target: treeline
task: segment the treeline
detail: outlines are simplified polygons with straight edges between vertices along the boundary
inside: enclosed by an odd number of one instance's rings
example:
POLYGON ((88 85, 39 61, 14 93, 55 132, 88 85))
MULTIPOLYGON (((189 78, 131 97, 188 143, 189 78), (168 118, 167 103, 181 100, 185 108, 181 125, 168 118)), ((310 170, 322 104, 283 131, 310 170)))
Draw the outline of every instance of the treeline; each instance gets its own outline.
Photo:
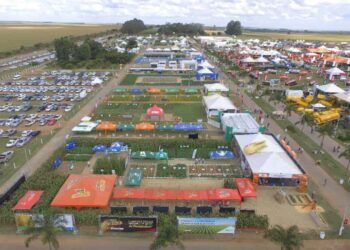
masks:
POLYGON ((180 23, 168 23, 164 25, 162 25, 158 28, 158 32, 159 34, 168 35, 174 35, 172 34, 181 35, 191 35, 189 36, 198 35, 204 35, 205 33, 203 25, 195 23, 186 24, 180 23))
MULTIPOLYGON (((46 43, 37 43, 32 46, 20 46, 20 48, 8 51, 6 51, 0 52, 0 59, 3 58, 14 56, 19 54, 28 53, 38 50, 52 48, 54 41, 46 43)), ((85 39, 92 38, 105 35, 113 34, 119 31, 118 29, 113 29, 101 32, 78 36, 68 36, 74 41, 83 40, 85 39)))
POLYGON ((70 37, 62 37, 54 41, 54 45, 56 53, 58 63, 61 67, 70 69, 75 68, 107 68, 114 64, 125 64, 131 61, 133 54, 129 53, 120 53, 116 51, 109 51, 103 48, 101 44, 91 39, 86 39, 83 43, 79 45, 74 42, 70 37))

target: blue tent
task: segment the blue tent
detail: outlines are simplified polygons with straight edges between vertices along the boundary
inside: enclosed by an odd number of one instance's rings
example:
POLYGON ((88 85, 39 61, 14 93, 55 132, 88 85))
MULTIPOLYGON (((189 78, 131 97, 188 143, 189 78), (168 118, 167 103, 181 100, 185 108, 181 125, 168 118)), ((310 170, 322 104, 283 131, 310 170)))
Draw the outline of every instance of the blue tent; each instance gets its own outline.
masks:
POLYGON ((77 144, 77 142, 75 141, 71 141, 69 142, 65 145, 65 149, 67 150, 71 150, 75 148, 77 144))
POLYGON ((110 147, 106 150, 110 153, 118 153, 122 151, 123 147, 110 147))
POLYGON ((117 142, 113 142, 110 147, 112 148, 113 147, 120 147, 124 146, 124 142, 115 141, 117 142))
POLYGON ((201 62, 205 60, 205 57, 202 55, 196 55, 192 58, 198 62, 201 62))
POLYGON ((219 159, 230 158, 234 158, 235 156, 233 152, 231 151, 227 151, 223 150, 221 151, 210 151, 209 154, 210 159, 219 159))
POLYGON ((143 94, 143 90, 138 88, 134 88, 130 90, 130 93, 133 94, 143 94))
POLYGON ((183 123, 179 123, 174 125, 174 130, 190 131, 194 131, 201 130, 203 129, 203 125, 201 124, 197 124, 183 123))
POLYGON ((59 167, 61 165, 62 161, 60 156, 57 156, 54 161, 53 164, 53 168, 55 169, 59 167))
POLYGON ((92 153, 101 152, 105 152, 107 149, 108 148, 104 145, 98 144, 100 145, 95 145, 92 150, 94 152, 92 153))
POLYGON ((217 80, 218 78, 218 73, 212 71, 207 68, 203 68, 203 69, 197 71, 196 76, 196 80, 217 80))

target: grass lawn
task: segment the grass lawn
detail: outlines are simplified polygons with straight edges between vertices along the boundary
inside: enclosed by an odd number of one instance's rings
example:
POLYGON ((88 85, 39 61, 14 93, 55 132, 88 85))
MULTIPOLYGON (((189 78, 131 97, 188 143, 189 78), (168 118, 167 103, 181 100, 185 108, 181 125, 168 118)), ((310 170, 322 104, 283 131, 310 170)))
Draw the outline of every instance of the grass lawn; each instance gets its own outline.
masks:
MULTIPOLYGON (((331 176, 338 182, 340 178, 344 178, 346 175, 346 169, 333 159, 333 157, 326 152, 323 154, 319 154, 315 155, 313 152, 316 150, 319 150, 319 144, 317 144, 312 140, 303 132, 298 128, 294 126, 294 124, 287 119, 281 120, 276 120, 276 122, 283 130, 289 126, 293 126, 295 130, 294 132, 288 130, 288 135, 296 141, 314 160, 321 160, 321 167, 331 176)), ((274 109, 271 105, 264 100, 260 98, 259 99, 253 98, 254 102, 259 106, 267 113, 273 113, 274 109)), ((350 190, 350 183, 345 182, 343 186, 346 190, 350 190)))
MULTIPOLYGON (((152 103, 144 104, 146 103, 140 104, 136 103, 120 104, 114 103, 109 105, 105 103, 98 105, 96 112, 96 118, 99 119, 112 120, 116 118, 116 116, 129 114, 133 114, 132 122, 139 122, 142 114, 146 113, 147 109, 153 105, 152 103)), ((169 113, 182 118, 184 122, 195 122, 199 119, 205 120, 206 116, 202 103, 180 104, 168 104, 158 105, 164 109, 165 113, 169 113)))
POLYGON ((21 46, 32 46, 38 43, 46 43, 51 42, 55 39, 59 37, 66 36, 79 36, 89 34, 97 33, 118 27, 115 25, 101 25, 73 24, 44 24, 40 23, 36 24, 16 23, 14 24, 4 24, 0 25, 0 37, 7 39, 0 39, 0 51, 7 51, 17 49, 21 46))
POLYGON ((127 74, 123 79, 120 84, 121 85, 135 85, 135 83, 137 79, 138 75, 136 74, 127 74))

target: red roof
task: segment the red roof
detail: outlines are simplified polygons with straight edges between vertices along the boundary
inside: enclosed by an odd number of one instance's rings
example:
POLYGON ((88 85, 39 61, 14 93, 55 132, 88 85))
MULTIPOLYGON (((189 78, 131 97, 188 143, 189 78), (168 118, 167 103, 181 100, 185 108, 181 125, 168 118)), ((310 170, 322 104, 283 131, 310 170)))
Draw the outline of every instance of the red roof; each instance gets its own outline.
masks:
POLYGON ((148 109, 147 110, 147 116, 163 116, 164 114, 164 110, 156 105, 154 105, 154 106, 148 109))
POLYGON ((51 204, 51 206, 56 207, 74 207, 78 209, 83 207, 100 208, 107 208, 113 191, 113 188, 117 179, 117 175, 95 175, 91 174, 87 175, 83 175, 71 174, 67 179, 56 195, 54 199, 51 204))
POLYGON ((246 198, 251 197, 257 197, 255 189, 253 184, 249 178, 236 178, 236 185, 241 196, 242 197, 246 198))
POLYGON ((241 197, 238 191, 234 189, 220 189, 198 190, 184 190, 154 189, 132 188, 127 188, 119 187, 114 189, 113 199, 129 199, 156 200, 168 200, 191 201, 241 201, 241 197))
POLYGON ((30 210, 40 199, 44 191, 27 191, 27 193, 22 197, 21 197, 17 203, 13 208, 13 210, 30 210))

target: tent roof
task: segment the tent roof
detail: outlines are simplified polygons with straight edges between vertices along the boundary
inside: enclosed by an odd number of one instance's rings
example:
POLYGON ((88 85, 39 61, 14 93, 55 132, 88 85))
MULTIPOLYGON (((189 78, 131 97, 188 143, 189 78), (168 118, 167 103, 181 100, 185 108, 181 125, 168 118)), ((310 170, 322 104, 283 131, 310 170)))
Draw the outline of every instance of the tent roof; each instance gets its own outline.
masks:
POLYGON ((241 62, 248 63, 254 63, 255 62, 255 58, 254 60, 253 58, 249 56, 249 57, 242 59, 241 62))
POLYGON ((223 188, 203 190, 185 190, 157 189, 131 188, 118 187, 114 189, 113 199, 130 199, 153 200, 168 200, 191 201, 241 201, 241 197, 237 189, 227 189, 223 188))
POLYGON ((151 108, 147 109, 147 116, 163 116, 164 114, 164 110, 156 105, 152 106, 151 108))
POLYGON ((321 91, 321 92, 333 94, 336 93, 342 93, 346 92, 335 84, 333 83, 328 84, 319 86, 317 86, 317 89, 321 91))
POLYGON ((276 140, 272 135, 264 134, 247 134, 243 135, 234 135, 234 136, 251 169, 254 174, 267 174, 271 177, 279 177, 290 178, 294 175, 299 175, 304 173, 297 164, 287 153, 283 148, 276 140), (244 148, 250 144, 259 141, 265 141, 267 146, 260 151, 256 153, 249 155, 244 152, 244 148))
POLYGON ((348 92, 340 93, 333 95, 339 99, 348 103, 350 103, 350 91, 348 92))
POLYGON ((136 124, 135 129, 138 130, 153 130, 155 129, 155 125, 154 125, 150 123, 138 123, 140 124, 136 124))
POLYGON ((204 84, 204 88, 208 91, 210 92, 214 92, 218 91, 225 92, 229 91, 229 90, 224 84, 220 83, 214 83, 210 84, 204 84))
POLYGON ((214 66, 207 61, 204 61, 197 66, 199 66, 205 68, 216 68, 214 66))
POLYGON ((260 57, 256 59, 255 62, 260 63, 265 63, 270 62, 268 60, 263 57, 260 57))
POLYGON ((236 185, 241 196, 245 198, 248 197, 257 197, 257 195, 253 184, 249 178, 237 178, 235 179, 236 185))
POLYGON ((231 127, 233 133, 258 133, 259 131, 260 126, 259 125, 254 118, 248 113, 226 113, 221 117, 221 121, 222 123, 224 128, 229 127, 231 127))
POLYGON ((51 206, 56 207, 74 207, 78 209, 84 207, 101 208, 105 208, 108 206, 110 198, 112 194, 115 183, 117 179, 117 175, 101 175, 85 174, 87 175, 70 174, 63 185, 60 189, 51 203, 51 206))
POLYGON ((206 68, 204 68, 202 69, 197 71, 198 74, 213 74, 213 73, 210 69, 206 68))
POLYGON ((335 75, 339 75, 344 74, 344 71, 343 71, 336 67, 326 70, 327 75, 328 74, 335 75))
POLYGON ((97 124, 96 130, 108 130, 115 131, 117 127, 117 125, 111 122, 105 121, 103 122, 101 122, 98 126, 97 124))
POLYGON ((237 109, 232 102, 231 102, 229 98, 216 94, 208 96, 203 96, 204 101, 206 106, 208 109, 221 110, 235 110, 237 109))
POLYGON ((30 210, 40 199, 44 191, 27 191, 25 195, 20 198, 17 203, 13 208, 12 210, 30 210))

